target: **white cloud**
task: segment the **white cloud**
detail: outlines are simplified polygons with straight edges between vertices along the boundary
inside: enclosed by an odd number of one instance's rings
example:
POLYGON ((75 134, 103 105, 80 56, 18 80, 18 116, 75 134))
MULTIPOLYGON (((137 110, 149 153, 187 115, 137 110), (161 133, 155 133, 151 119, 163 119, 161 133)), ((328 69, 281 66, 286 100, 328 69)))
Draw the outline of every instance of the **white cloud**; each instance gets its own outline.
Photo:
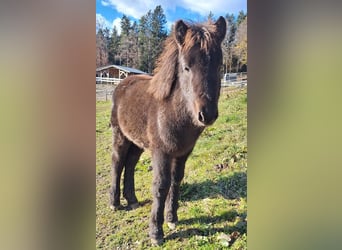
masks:
POLYGON ((202 15, 208 15, 211 10, 215 15, 224 15, 228 13, 232 13, 240 11, 243 7, 244 6, 246 6, 246 1, 242 0, 209 0, 211 1, 205 0, 195 0, 197 1, 189 0, 174 0, 177 1, 182 2, 185 7, 185 8, 198 13, 202 15), (245 2, 245 5, 241 4, 245 2))
POLYGON ((96 16, 96 29, 102 28, 106 28, 106 27, 110 29, 111 25, 111 23, 104 17, 100 14, 97 13, 96 16))
POLYGON ((161 5, 165 11, 174 11, 176 7, 180 7, 200 14, 206 16, 211 11, 216 15, 224 15, 228 13, 236 13, 242 9, 246 9, 247 1, 248 0, 195 0, 197 1, 189 0, 134 0, 130 1, 126 0, 102 0, 102 4, 105 6, 111 6, 120 12, 137 19, 146 14, 148 10, 153 10, 157 5, 161 5))
POLYGON ((116 28, 118 32, 118 34, 121 34, 121 27, 120 22, 121 24, 121 18, 117 18, 115 19, 111 22, 105 18, 105 17, 98 13, 96 15, 96 29, 98 30, 100 27, 101 29, 108 28, 110 30, 110 34, 111 33, 114 26, 116 26, 116 28))
POLYGON ((118 34, 121 34, 121 18, 118 18, 114 19, 114 20, 112 24, 112 28, 113 27, 115 26, 118 32, 118 34))
POLYGON ((101 3, 103 6, 108 6, 111 5, 107 2, 102 0, 101 3))
POLYGON ((130 1, 126 0, 102 0, 102 2, 101 2, 104 6, 108 6, 109 5, 113 7, 119 12, 123 13, 136 19, 139 19, 149 11, 147 10, 153 10, 157 5, 161 5, 162 6, 164 10, 169 9, 174 10, 176 6, 176 2, 180 0, 175 1, 163 0, 134 0, 130 1))
POLYGON ((175 23, 173 21, 167 20, 166 27, 166 28, 168 31, 169 33, 171 31, 172 25, 175 23))
MULTIPOLYGON (((185 18, 185 19, 189 18, 185 16, 168 16, 167 13, 175 13, 176 7, 180 7, 203 16, 207 16, 211 10, 215 16, 224 15, 228 13, 236 13, 241 10, 246 8, 247 0, 195 0, 197 1, 189 0, 130 0, 132 1, 124 0, 101 0, 101 5, 111 7, 124 14, 135 19, 139 19, 150 10, 154 10, 157 5, 161 5, 167 18, 166 28, 170 31, 172 25, 176 19, 185 18)), ((108 28, 111 32, 115 25, 119 35, 121 32, 121 18, 117 18, 113 20, 107 20, 105 17, 98 13, 96 16, 96 24, 97 30, 99 27, 108 28)))

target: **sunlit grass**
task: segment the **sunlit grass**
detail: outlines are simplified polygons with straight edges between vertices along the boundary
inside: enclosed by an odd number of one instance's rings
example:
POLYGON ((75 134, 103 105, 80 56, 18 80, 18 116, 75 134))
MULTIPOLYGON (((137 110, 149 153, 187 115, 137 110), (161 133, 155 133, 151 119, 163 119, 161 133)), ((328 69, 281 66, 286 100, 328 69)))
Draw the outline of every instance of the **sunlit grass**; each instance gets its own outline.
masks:
MULTIPOLYGON (((150 153, 144 152, 136 167, 136 194, 141 205, 138 209, 131 211, 122 210, 114 212, 108 206, 109 201, 108 190, 110 186, 111 158, 111 130, 109 126, 111 102, 97 102, 96 138, 97 148, 96 179, 97 184, 96 197, 96 249, 219 249, 246 249, 247 233, 247 95, 245 90, 239 90, 222 91, 219 106, 220 115, 217 121, 202 134, 186 164, 185 175, 181 186, 180 207, 178 211, 179 223, 176 230, 172 231, 165 226, 164 230, 166 241, 161 247, 151 247, 148 235, 148 225, 152 200, 151 188, 152 174, 148 169, 151 164, 150 153)), ((121 203, 125 204, 124 198, 121 203)))

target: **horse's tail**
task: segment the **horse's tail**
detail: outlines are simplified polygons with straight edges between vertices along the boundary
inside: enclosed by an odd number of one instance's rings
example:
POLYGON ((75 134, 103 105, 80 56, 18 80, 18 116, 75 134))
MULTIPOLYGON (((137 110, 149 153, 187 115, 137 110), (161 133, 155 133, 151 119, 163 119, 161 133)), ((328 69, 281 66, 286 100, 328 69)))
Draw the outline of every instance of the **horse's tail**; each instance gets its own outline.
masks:
POLYGON ((112 103, 111 114, 109 124, 108 123, 108 128, 114 127, 115 124, 117 124, 116 119, 116 114, 115 99, 115 89, 117 88, 114 88, 112 95, 112 103))
POLYGON ((110 127, 108 128, 113 127, 117 126, 118 123, 117 118, 117 105, 114 100, 114 93, 113 96, 113 103, 111 111, 110 121, 108 125, 110 127))
POLYGON ((114 125, 117 124, 116 115, 116 111, 114 105, 113 106, 111 112, 110 121, 108 125, 108 129, 109 128, 116 126, 114 125))

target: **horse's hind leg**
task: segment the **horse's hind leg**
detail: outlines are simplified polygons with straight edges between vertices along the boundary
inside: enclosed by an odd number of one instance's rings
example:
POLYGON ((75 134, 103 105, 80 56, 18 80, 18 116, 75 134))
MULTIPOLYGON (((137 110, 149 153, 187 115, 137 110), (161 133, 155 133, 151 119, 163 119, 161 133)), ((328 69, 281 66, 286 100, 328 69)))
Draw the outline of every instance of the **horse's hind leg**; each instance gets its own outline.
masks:
POLYGON ((135 194, 134 177, 134 173, 135 167, 143 151, 143 150, 138 147, 132 143, 129 148, 128 151, 125 162, 124 183, 124 188, 123 195, 126 200, 127 200, 129 208, 134 209, 138 207, 138 201, 135 194))
POLYGON ((112 185, 110 191, 110 207, 114 210, 119 208, 120 206, 120 181, 122 172, 128 149, 131 143, 122 133, 119 127, 117 126, 113 126, 113 142, 112 165, 112 185))
POLYGON ((166 219, 168 227, 173 230, 176 226, 177 221, 178 223, 178 218, 177 214, 178 204, 179 194, 180 184, 184 176, 185 163, 187 159, 189 154, 185 156, 177 158, 173 158, 172 162, 171 171, 171 184, 168 195, 166 201, 166 208, 165 206, 166 214, 166 219))

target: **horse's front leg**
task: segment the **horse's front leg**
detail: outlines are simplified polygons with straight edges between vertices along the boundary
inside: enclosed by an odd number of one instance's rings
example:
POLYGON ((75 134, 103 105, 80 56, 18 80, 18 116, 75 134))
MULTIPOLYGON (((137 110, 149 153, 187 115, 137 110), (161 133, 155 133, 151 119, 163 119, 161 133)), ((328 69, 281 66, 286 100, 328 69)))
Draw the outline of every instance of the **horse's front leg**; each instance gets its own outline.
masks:
POLYGON ((176 226, 176 224, 178 221, 177 211, 178 207, 179 191, 181 182, 184 176, 185 163, 189 155, 189 154, 186 155, 182 157, 172 159, 171 174, 171 184, 167 198, 166 203, 166 220, 169 228, 173 230, 176 226))
POLYGON ((165 201, 170 187, 171 179, 171 157, 164 153, 159 151, 153 151, 152 154, 153 176, 153 185, 152 189, 153 195, 153 201, 150 221, 149 230, 149 234, 153 245, 160 245, 163 241, 163 236, 164 236, 162 227, 164 220, 164 213, 165 201))

